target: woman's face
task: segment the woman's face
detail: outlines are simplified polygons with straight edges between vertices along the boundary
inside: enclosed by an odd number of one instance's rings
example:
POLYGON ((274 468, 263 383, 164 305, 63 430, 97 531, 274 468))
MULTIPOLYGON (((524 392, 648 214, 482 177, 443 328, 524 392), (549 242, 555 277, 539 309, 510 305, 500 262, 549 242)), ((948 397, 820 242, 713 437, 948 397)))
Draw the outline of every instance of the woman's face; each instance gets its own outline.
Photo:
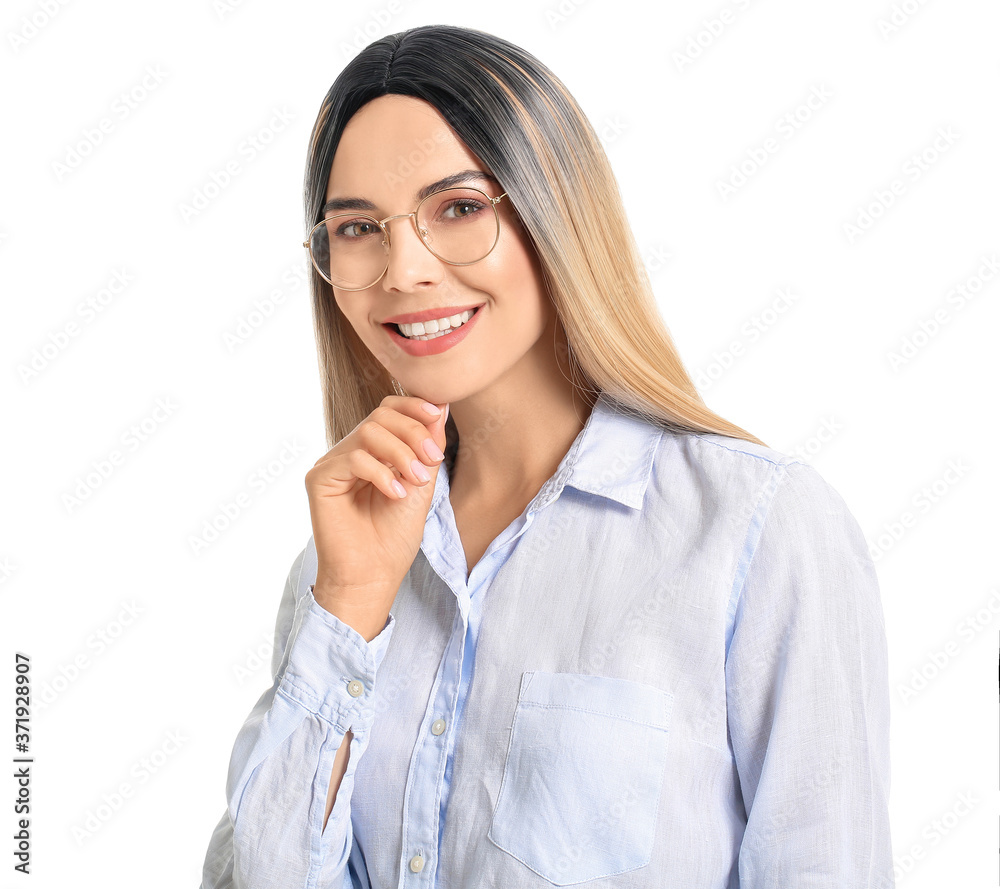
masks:
MULTIPOLYGON (((437 403, 459 401, 495 385, 514 387, 531 386, 533 376, 551 368, 555 311, 545 289, 538 260, 516 218, 509 197, 499 202, 500 234, 494 250, 484 259, 469 266, 451 265, 432 255, 418 235, 412 217, 387 221, 391 242, 387 271, 380 281, 362 291, 333 290, 337 305, 369 350, 409 393, 437 403), (479 306, 466 331, 448 338, 455 343, 442 351, 434 339, 412 347, 432 354, 411 354, 401 343, 398 331, 386 320, 430 310, 433 317, 451 316, 479 306)), ((497 183, 431 104, 412 97, 388 95, 373 100, 358 111, 345 128, 332 165, 326 200, 357 201, 350 209, 328 210, 327 215, 359 211, 378 220, 414 211, 423 192, 455 174, 469 173, 463 184, 477 188, 494 198, 504 194, 503 183, 497 183)), ((465 206, 448 211, 453 215, 469 212, 465 206)), ((492 214, 487 205, 481 212, 492 214)))

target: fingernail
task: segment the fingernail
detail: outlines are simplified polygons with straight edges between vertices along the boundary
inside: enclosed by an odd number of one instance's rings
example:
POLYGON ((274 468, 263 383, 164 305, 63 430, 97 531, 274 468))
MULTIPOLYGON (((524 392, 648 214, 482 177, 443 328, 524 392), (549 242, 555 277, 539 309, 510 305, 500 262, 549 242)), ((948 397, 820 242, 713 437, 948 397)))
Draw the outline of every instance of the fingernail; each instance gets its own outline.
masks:
POLYGON ((429 457, 434 460, 441 460, 445 457, 432 438, 428 438, 423 441, 423 447, 428 456, 429 457))
POLYGON ((437 416, 441 414, 441 411, 438 407, 431 403, 425 402, 422 406, 425 411, 426 412, 434 416, 437 416))
POLYGON ((430 480, 430 476, 421 462, 415 459, 411 461, 411 468, 414 473, 422 482, 426 482, 430 480))
POLYGON ((447 422, 450 410, 450 403, 449 403, 445 405, 444 414, 444 422, 447 422))

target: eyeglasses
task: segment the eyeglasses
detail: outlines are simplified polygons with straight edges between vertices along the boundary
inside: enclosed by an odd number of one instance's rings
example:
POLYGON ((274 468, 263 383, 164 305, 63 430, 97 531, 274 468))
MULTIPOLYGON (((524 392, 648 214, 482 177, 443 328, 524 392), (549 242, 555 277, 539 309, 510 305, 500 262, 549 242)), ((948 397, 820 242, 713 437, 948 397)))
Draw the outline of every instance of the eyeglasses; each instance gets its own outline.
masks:
POLYGON ((396 218, 411 218, 422 242, 435 257, 451 265, 464 266, 479 262, 491 253, 499 239, 500 219, 496 206, 508 193, 493 198, 478 189, 469 187, 452 187, 435 192, 422 199, 413 213, 392 215, 380 221, 366 214, 346 213, 327 217, 314 226, 303 246, 308 248, 312 263, 323 278, 338 289, 348 291, 364 290, 381 280, 388 268, 391 240, 386 223, 396 218))

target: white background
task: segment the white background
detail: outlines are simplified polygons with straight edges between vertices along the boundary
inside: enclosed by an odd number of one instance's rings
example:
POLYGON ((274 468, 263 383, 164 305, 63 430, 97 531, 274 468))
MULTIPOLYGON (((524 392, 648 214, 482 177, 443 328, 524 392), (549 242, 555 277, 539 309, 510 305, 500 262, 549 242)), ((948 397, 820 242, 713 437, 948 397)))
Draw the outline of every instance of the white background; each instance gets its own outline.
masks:
POLYGON ((997 877, 997 716, 994 680, 1000 608, 996 569, 997 297, 998 221, 997 8, 980 0, 808 3, 780 0, 646 4, 605 0, 487 4, 418 0, 347 4, 189 1, 166 3, 15 1, 0 16, 3 143, 0 210, 2 471, 0 562, 5 708, 13 708, 14 651, 30 654, 35 693, 31 740, 33 871, 28 879, 12 871, 13 805, 2 803, 2 886, 197 886, 210 833, 224 810, 226 769, 234 735, 269 680, 270 634, 286 573, 311 532, 302 476, 326 450, 302 240, 301 188, 309 133, 321 99, 349 57, 370 39, 420 24, 451 23, 492 31, 534 52, 565 81, 603 136, 667 323, 710 406, 781 451, 803 453, 846 499, 876 553, 887 627, 892 693, 892 820, 899 886, 992 886, 997 877), (218 538, 197 552, 190 542, 242 494, 245 506, 218 538), (745 160, 751 173, 725 198, 719 188, 745 160), (748 158, 771 137, 777 147, 755 171, 748 158), (846 228, 870 205, 872 218, 852 235, 846 228), (773 311, 779 289, 794 295, 784 312, 773 311), (903 193, 879 198, 897 179, 903 193))

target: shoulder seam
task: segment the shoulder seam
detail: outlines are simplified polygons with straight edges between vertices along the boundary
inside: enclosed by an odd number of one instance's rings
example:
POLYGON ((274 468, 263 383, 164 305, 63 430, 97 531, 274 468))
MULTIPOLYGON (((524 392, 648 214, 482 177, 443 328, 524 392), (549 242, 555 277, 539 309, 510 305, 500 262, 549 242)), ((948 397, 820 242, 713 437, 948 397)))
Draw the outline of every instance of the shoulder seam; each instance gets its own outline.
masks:
POLYGON ((787 466, 797 464, 808 465, 803 459, 783 454, 784 459, 780 461, 772 459, 767 456, 736 447, 730 447, 719 441, 710 439, 706 436, 716 434, 714 433, 689 433, 695 438, 721 449, 751 457, 776 466, 787 466))
POLYGON ((746 530, 733 579, 733 584, 726 612, 725 627, 725 658, 727 661, 735 626, 735 620, 748 574, 755 555, 776 494, 787 475, 788 465, 762 458, 777 467, 761 490, 746 530))

